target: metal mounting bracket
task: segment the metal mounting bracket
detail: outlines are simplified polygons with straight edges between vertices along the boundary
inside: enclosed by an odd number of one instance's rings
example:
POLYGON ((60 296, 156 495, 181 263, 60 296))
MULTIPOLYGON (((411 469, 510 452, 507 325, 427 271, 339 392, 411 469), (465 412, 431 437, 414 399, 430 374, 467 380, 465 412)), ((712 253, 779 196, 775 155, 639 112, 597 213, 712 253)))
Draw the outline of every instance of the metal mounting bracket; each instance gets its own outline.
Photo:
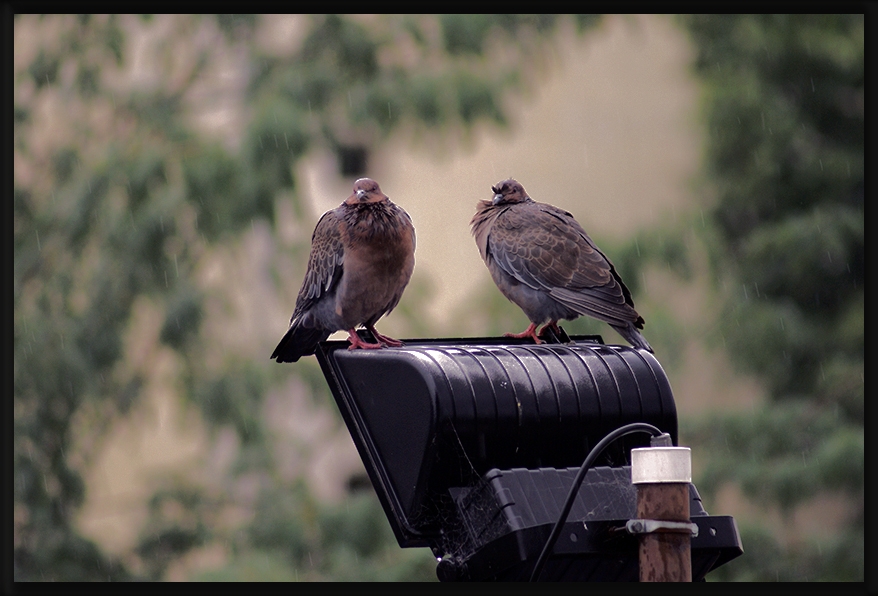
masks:
POLYGON ((697 524, 688 522, 680 522, 660 520, 636 519, 631 519, 626 524, 626 530, 631 534, 666 533, 690 533, 693 537, 697 537, 699 532, 697 524))

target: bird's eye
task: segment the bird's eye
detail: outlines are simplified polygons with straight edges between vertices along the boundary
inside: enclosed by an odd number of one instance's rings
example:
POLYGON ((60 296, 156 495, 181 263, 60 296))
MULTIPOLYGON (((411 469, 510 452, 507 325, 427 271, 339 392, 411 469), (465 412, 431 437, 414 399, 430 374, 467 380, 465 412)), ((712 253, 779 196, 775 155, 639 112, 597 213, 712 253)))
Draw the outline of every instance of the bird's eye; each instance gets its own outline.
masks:
POLYGON ((491 188, 492 192, 494 192, 496 194, 500 192, 498 189, 492 186, 491 188))

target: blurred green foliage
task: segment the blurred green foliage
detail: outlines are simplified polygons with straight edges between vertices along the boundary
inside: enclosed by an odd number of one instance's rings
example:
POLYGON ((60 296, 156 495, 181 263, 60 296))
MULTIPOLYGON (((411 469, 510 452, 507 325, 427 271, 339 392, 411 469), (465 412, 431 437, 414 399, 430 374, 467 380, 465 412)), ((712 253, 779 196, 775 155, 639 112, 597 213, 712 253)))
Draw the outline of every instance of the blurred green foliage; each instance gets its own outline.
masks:
POLYGON ((699 485, 710 496, 729 483, 737 484, 746 496, 767 511, 778 510, 787 524, 796 508, 824 495, 841 499, 846 514, 841 529, 825 528, 823 535, 783 541, 752 521, 741 523, 745 555, 717 572, 716 579, 775 581, 829 580, 864 580, 864 111, 864 15, 699 15, 680 18, 696 47, 695 71, 704 83, 704 117, 708 133, 704 176, 716 194, 711 218, 719 233, 706 241, 721 305, 718 330, 731 358, 742 370, 756 374, 768 387, 770 401, 750 415, 712 416, 692 429, 693 447, 707 449, 708 466, 699 485))
MULTIPOLYGON (((208 323, 227 306, 227 297, 206 291, 199 271, 259 220, 274 223, 277 198, 293 202, 295 214, 304 215, 294 173, 298 161, 317 146, 341 152, 353 146, 373 147, 404 123, 427 131, 464 130, 484 120, 499 125, 509 121, 503 98, 522 89, 530 65, 564 17, 524 15, 413 16, 391 15, 364 17, 314 15, 297 17, 301 38, 279 49, 259 42, 269 17, 246 15, 191 16, 15 15, 14 28, 27 32, 16 51, 14 113, 14 580, 160 580, 189 551, 211 544, 232 544, 233 560, 227 568, 198 576, 202 579, 435 579, 435 562, 429 552, 399 550, 373 493, 351 496, 342 509, 319 503, 304 487, 290 487, 280 479, 261 408, 265 394, 278 375, 252 363, 252 354, 223 350, 208 323), (74 521, 87 493, 83 474, 111 423, 131 410, 156 372, 156 351, 169 351, 180 367, 173 386, 181 398, 198 408, 211 431, 233 428, 241 449, 220 496, 190 478, 177 480, 153 494, 136 549, 124 557, 110 556, 81 534, 74 521), (243 114, 241 128, 227 146, 197 126, 198 115, 235 93, 215 74, 233 56, 239 57, 244 79, 237 113, 243 114), (259 489, 255 517, 240 529, 224 529, 219 512, 229 504, 237 482, 255 478, 259 489), (130 352, 135 314, 146 303, 161 314, 150 348, 152 357, 130 352)), ((413 284, 402 313, 418 330, 415 299, 426 299, 430 289, 413 284)), ((325 399, 325 384, 307 364, 294 373, 325 399)), ((597 17, 574 17, 579 32, 597 24, 597 17)), ((293 255, 306 255, 309 240, 303 237, 292 248, 293 255)))

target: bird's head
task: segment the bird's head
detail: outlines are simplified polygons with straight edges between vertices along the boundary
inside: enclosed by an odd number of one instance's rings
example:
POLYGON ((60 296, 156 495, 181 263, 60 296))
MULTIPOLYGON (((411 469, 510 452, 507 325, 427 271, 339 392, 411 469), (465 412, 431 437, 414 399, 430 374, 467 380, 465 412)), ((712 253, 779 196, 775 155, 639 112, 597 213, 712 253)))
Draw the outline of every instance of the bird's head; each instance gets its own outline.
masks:
POLYGON ((522 185, 512 178, 502 181, 491 187, 494 194, 492 205, 510 204, 523 202, 529 198, 522 185))
POLYGON ((388 200, 387 196, 383 194, 377 182, 369 178, 361 178, 354 183, 352 195, 344 202, 350 205, 369 203, 375 203, 388 200))

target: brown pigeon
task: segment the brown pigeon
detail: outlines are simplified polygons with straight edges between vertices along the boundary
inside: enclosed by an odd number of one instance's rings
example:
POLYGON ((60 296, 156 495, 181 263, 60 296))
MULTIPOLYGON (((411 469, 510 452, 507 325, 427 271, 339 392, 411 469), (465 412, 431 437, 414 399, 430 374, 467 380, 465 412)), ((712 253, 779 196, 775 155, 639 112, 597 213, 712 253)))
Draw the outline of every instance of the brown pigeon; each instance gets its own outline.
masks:
POLYGON ((355 182, 352 194, 337 208, 326 212, 318 222, 313 234, 310 254, 304 281, 298 295, 288 330, 270 357, 278 362, 296 362, 300 357, 314 353, 319 342, 326 340, 331 333, 340 330, 348 330, 349 349, 373 349, 385 346, 401 346, 402 342, 377 333, 374 326, 378 319, 396 306, 412 274, 414 266, 415 232, 409 215, 384 195, 375 180, 362 178, 355 182), (369 330, 378 343, 366 343, 356 333, 356 327, 361 325, 369 330))
POLYGON ((610 261, 597 247, 570 213, 551 205, 537 202, 529 197, 520 183, 513 179, 507 179, 492 187, 493 199, 479 201, 476 213, 470 222, 477 245, 494 281, 504 296, 521 308, 532 322, 523 333, 505 335, 518 338, 531 337, 537 344, 541 343, 536 332, 537 325, 544 324, 540 336, 550 327, 558 333, 557 320, 562 319, 572 320, 582 315, 587 315, 606 322, 633 346, 652 352, 652 348, 638 330, 643 328, 644 320, 635 310, 631 295, 610 261))

